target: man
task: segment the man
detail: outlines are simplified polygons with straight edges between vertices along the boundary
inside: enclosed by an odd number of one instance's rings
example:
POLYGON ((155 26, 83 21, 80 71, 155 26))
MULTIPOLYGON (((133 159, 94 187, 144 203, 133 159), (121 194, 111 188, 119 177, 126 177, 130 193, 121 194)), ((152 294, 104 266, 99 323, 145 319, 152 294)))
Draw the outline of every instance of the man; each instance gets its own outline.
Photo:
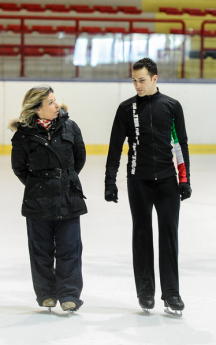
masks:
POLYGON ((184 304, 179 294, 178 261, 178 226, 180 203, 180 195, 182 201, 191 196, 189 165, 189 157, 186 131, 182 107, 178 101, 160 93, 156 85, 157 79, 157 64, 149 58, 143 58, 134 64, 132 70, 132 78, 137 95, 121 103, 118 108, 113 124, 106 167, 105 188, 105 197, 106 201, 118 202, 118 190, 116 184, 116 177, 119 166, 123 143, 127 136, 129 145, 127 171, 127 178, 128 192, 133 224, 133 264, 137 294, 140 306, 146 310, 154 308, 155 282, 152 225, 152 209, 154 204, 158 216, 159 238, 159 258, 160 278, 162 294, 161 298, 170 312, 184 310, 184 304), (173 161, 173 153, 175 149, 178 171, 178 183, 176 176, 176 172, 173 161))

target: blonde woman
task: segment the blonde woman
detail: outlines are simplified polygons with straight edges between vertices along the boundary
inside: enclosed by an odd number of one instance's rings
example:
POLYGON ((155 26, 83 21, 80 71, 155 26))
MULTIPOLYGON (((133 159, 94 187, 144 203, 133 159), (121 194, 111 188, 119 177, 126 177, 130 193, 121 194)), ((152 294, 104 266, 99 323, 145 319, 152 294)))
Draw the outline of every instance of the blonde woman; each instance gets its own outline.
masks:
POLYGON ((78 175, 83 167, 86 159, 85 148, 80 129, 74 121, 70 120, 66 109, 58 105, 55 98, 53 89, 48 85, 35 86, 27 92, 23 101, 20 119, 11 121, 10 128, 16 132, 12 139, 12 168, 15 174, 25 186, 22 208, 22 215, 26 217, 31 268, 34 289, 37 297, 38 305, 50 308, 55 307, 58 299, 64 311, 78 310, 83 303, 80 298, 83 283, 82 278, 81 263, 82 245, 80 233, 80 215, 85 214, 87 211, 81 186, 78 175))

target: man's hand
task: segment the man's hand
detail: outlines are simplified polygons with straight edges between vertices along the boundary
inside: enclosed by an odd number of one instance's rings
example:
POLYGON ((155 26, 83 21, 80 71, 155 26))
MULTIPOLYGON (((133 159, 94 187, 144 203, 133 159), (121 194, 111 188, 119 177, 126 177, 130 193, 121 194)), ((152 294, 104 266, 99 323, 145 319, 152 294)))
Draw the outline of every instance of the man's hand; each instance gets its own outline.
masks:
POLYGON ((112 201, 116 203, 118 202, 118 190, 116 184, 112 184, 110 185, 106 185, 105 188, 105 200, 109 202, 112 201))
POLYGON ((190 198, 191 194, 192 194, 192 190, 189 184, 187 183, 179 183, 179 192, 181 196, 181 201, 186 200, 184 199, 190 198))

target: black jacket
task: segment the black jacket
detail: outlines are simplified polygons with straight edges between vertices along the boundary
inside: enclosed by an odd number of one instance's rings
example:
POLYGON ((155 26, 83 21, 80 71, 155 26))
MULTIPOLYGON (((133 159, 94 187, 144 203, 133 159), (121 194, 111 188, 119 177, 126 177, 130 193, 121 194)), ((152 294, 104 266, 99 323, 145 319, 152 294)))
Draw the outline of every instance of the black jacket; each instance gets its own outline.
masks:
POLYGON ((119 166, 122 147, 126 137, 128 138, 129 149, 128 153, 127 178, 140 178, 148 180, 160 179, 176 175, 176 172, 173 161, 173 148, 175 148, 179 173, 179 182, 184 182, 189 183, 189 157, 187 139, 183 111, 179 102, 172 98, 162 94, 158 90, 154 95, 141 97, 135 96, 121 103, 117 110, 112 129, 108 156, 106 166, 106 173, 105 184, 113 184, 116 180, 116 176, 119 166))
POLYGON ((15 174, 25 186, 22 208, 22 215, 28 217, 49 220, 71 218, 87 213, 84 197, 78 175, 84 165, 86 157, 85 148, 80 130, 76 123, 69 119, 67 111, 60 109, 57 121, 51 130, 51 140, 48 139, 48 131, 39 125, 36 128, 24 127, 18 122, 13 124, 12 129, 17 125, 17 130, 12 139, 12 168, 15 174))

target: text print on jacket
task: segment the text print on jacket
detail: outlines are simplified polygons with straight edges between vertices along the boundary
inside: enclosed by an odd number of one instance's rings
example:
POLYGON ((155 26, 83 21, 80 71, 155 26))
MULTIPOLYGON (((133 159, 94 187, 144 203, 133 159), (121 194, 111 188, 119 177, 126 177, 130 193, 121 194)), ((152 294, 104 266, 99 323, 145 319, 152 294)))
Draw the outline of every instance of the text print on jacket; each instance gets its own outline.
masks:
POLYGON ((85 148, 80 129, 74 121, 70 120, 67 111, 61 108, 57 119, 55 123, 49 131, 39 125, 34 128, 25 127, 17 120, 11 121, 10 129, 17 130, 12 139, 12 168, 15 174, 25 186, 22 208, 22 215, 33 218, 41 218, 46 220, 72 218, 86 213, 87 211, 80 181, 78 175, 85 164, 86 156, 85 148))

